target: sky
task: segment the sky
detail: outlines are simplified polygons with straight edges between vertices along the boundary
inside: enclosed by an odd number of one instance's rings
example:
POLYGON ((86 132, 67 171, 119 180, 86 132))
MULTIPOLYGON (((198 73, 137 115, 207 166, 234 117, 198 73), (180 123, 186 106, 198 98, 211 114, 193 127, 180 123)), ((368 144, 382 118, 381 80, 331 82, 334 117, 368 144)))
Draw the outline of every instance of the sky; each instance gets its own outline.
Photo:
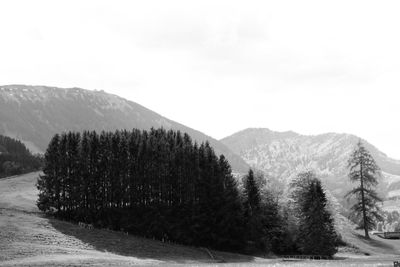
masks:
POLYGON ((162 115, 219 139, 249 127, 263 127, 278 131, 292 130, 304 134, 318 134, 328 132, 349 133, 357 135, 367 140, 389 156, 400 159, 400 100, 399 96, 400 80, 400 1, 233 1, 98 1, 36 1, 2 0, 0 4, 0 84, 18 84, 43 85, 103 90, 136 102, 162 115))

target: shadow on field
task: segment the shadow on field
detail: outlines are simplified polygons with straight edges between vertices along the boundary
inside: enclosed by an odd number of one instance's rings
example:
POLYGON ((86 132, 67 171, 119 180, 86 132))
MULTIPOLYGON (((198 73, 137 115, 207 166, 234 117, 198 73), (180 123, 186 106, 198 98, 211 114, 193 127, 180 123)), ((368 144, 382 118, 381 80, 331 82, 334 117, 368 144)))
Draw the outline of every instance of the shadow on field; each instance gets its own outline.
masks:
POLYGON ((58 231, 66 235, 74 237, 91 246, 98 251, 108 252, 120 255, 148 259, 154 259, 164 261, 173 261, 179 263, 202 262, 206 263, 219 262, 251 262, 255 259, 251 256, 222 252, 212 251, 213 260, 205 250, 198 248, 167 243, 162 242, 139 237, 131 235, 126 235, 120 232, 96 229, 91 230, 80 227, 76 224, 51 218, 48 218, 51 225, 58 231))

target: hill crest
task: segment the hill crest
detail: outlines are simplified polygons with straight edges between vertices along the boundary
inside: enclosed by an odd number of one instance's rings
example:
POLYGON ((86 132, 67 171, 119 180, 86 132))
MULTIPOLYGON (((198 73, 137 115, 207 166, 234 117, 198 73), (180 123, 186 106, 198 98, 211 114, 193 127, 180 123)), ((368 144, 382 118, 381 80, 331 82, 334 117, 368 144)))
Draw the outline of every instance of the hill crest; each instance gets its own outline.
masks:
POLYGON ((33 152, 44 152, 52 136, 63 131, 101 130, 112 131, 119 129, 131 129, 135 128, 147 130, 152 127, 179 130, 187 133, 197 142, 209 141, 217 154, 224 154, 235 172, 246 172, 249 166, 238 156, 219 141, 203 133, 164 117, 132 101, 127 100, 121 97, 101 91, 94 91, 78 88, 62 88, 46 86, 11 85, 0 86, 0 133, 23 141, 33 152))

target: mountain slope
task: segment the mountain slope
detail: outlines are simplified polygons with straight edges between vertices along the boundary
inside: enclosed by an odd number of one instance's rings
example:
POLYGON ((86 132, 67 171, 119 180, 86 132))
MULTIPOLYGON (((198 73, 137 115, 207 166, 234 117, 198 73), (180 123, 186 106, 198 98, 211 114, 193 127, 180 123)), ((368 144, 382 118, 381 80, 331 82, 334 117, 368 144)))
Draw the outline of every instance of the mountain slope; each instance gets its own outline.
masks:
POLYGON ((0 135, 0 178, 29 172, 40 169, 42 165, 42 159, 38 156, 31 154, 24 144, 19 141, 6 136, 0 135))
MULTIPOLYGON (((261 170, 287 184, 298 172, 307 168, 316 170, 326 186, 337 197, 342 198, 346 192, 350 190, 353 186, 347 177, 348 172, 347 165, 347 161, 350 155, 359 139, 356 135, 330 133, 312 136, 302 135, 292 132, 275 132, 268 129, 257 129, 251 128, 234 134, 221 140, 226 145, 233 151, 242 157, 248 164, 261 170)), ((370 151, 382 170, 384 175, 380 182, 380 189, 383 194, 387 193, 391 187, 399 181, 400 176, 400 161, 392 159, 387 156, 372 145, 365 141, 366 148, 370 151)))
POLYGON ((39 211, 36 205, 38 194, 36 186, 37 178, 40 173, 31 173, 20 176, 0 179, 0 266, 132 266, 167 266, 180 264, 180 266, 210 264, 215 265, 221 258, 229 262, 241 262, 246 265, 256 261, 268 262, 269 260, 243 255, 211 250, 214 259, 203 249, 164 242, 143 238, 121 232, 102 229, 88 229, 80 227, 76 224, 44 216, 39 211))
POLYGON ((168 119, 134 102, 100 91, 91 91, 78 88, 71 88, 67 89, 43 86, 7 85, 0 87, 0 133, 21 140, 34 152, 44 152, 53 134, 71 130, 77 131, 88 130, 94 130, 99 131, 103 130, 130 129, 134 128, 145 129, 162 127, 187 132, 195 141, 202 142, 208 140, 218 154, 224 154, 231 164, 234 171, 239 172, 245 172, 249 166, 238 156, 220 142, 200 132, 168 119))

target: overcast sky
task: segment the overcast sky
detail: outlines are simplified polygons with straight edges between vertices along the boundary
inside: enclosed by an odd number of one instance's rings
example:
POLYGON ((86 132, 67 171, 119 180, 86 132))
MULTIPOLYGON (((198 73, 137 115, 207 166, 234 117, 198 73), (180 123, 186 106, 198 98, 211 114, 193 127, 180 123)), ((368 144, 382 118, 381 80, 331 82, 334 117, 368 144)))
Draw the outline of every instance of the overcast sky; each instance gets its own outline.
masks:
POLYGON ((241 1, 56 1, 0 1, 0 84, 30 84, 105 90, 141 104, 169 118, 206 133, 218 139, 248 127, 264 127, 279 131, 291 130, 304 134, 317 134, 327 132, 351 133, 363 137, 390 156, 400 159, 400 74, 400 1, 241 1))

